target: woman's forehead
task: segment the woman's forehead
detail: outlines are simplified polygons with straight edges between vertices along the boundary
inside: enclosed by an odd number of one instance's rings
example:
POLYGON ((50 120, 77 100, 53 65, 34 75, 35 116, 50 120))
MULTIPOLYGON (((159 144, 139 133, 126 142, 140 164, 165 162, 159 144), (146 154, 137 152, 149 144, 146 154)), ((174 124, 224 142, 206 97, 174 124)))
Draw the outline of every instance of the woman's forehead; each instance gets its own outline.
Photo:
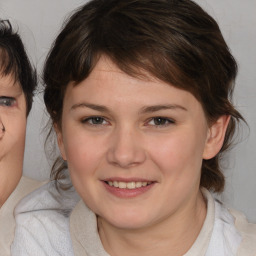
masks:
POLYGON ((96 79, 100 79, 100 78, 104 80, 104 76, 108 76, 109 78, 109 73, 111 73, 113 78, 117 77, 120 73, 121 74, 131 80, 140 80, 148 82, 155 82, 166 83, 150 73, 146 70, 139 66, 135 66, 131 63, 126 63, 126 67, 129 67, 129 69, 123 69, 121 64, 119 67, 119 63, 112 60, 112 58, 105 54, 102 54, 98 59, 95 65, 87 78, 89 77, 93 77, 96 79))

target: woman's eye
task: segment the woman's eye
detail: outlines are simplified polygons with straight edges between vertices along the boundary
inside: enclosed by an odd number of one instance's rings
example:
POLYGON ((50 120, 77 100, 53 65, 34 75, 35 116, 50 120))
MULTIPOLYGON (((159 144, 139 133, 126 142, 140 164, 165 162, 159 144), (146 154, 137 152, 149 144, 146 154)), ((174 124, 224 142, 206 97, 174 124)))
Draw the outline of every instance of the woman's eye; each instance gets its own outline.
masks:
POLYGON ((167 118, 159 117, 154 117, 156 118, 152 118, 148 123, 148 125, 157 126, 165 126, 171 124, 175 123, 174 122, 173 120, 167 118))
POLYGON ((107 124, 107 121, 102 117, 94 116, 96 117, 90 117, 83 120, 82 119, 82 123, 87 123, 91 125, 103 125, 107 124))
POLYGON ((14 98, 10 97, 7 97, 4 96, 0 97, 0 106, 3 106, 10 107, 14 105, 16 101, 14 98))

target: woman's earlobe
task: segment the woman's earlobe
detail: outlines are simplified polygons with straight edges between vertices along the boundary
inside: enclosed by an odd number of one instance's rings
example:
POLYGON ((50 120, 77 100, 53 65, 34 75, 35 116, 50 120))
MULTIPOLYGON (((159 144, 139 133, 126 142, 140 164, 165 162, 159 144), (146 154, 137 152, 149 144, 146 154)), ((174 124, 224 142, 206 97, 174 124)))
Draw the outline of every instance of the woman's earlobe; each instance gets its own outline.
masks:
POLYGON ((207 138, 204 151, 203 154, 203 159, 207 160, 212 158, 216 156, 221 149, 221 148, 223 144, 226 132, 230 119, 230 115, 224 115, 222 116, 221 116, 213 123, 209 129, 207 138))

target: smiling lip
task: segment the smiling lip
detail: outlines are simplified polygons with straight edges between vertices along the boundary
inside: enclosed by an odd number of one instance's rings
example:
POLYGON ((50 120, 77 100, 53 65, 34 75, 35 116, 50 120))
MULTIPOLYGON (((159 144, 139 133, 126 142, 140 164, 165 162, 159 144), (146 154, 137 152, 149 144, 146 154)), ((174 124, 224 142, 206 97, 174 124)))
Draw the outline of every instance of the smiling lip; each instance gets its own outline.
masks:
POLYGON ((122 179, 112 179, 110 180, 104 180, 103 183, 106 189, 112 194, 118 197, 123 198, 130 198, 138 196, 146 192, 152 188, 156 182, 152 181, 139 180, 137 179, 127 181, 122 179))

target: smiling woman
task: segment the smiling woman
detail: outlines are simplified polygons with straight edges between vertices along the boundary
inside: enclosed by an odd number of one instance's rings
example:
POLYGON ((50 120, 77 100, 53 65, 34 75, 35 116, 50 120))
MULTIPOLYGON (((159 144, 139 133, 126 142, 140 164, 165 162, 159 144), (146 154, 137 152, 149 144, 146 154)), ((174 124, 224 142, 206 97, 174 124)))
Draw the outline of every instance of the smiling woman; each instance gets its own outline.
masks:
POLYGON ((193 215, 201 219, 189 235, 194 235, 198 233, 205 216, 205 209, 203 199, 198 191, 202 157, 209 158, 219 150, 223 139, 225 128, 229 119, 226 115, 218 121, 223 126, 217 147, 207 140, 210 133, 202 106, 193 95, 186 91, 178 89, 155 79, 149 75, 148 80, 142 80, 128 76, 124 73, 108 58, 102 56, 87 79, 74 86, 71 84, 67 87, 64 99, 61 128, 58 132, 58 140, 63 159, 68 161, 72 181, 76 186, 77 191, 91 209, 98 215, 98 219, 103 226, 104 220, 118 227, 139 229, 151 226, 160 221, 173 223, 166 227, 171 233, 175 230, 173 221, 182 216, 184 201, 188 200, 197 201, 198 209, 189 209, 190 217, 182 222, 185 228, 193 215), (73 108, 78 102, 81 107, 81 102, 85 102, 82 107, 73 108), (102 108, 90 108, 92 104, 102 108))
MULTIPOLYGON (((213 197, 210 191, 221 192, 226 184, 220 164, 220 157, 227 150, 237 126, 243 118, 232 104, 233 83, 237 72, 237 65, 226 44, 215 20, 191 0, 186 0, 92 0, 73 13, 56 39, 46 61, 44 71, 45 91, 44 100, 52 121, 52 129, 56 134, 61 155, 51 171, 57 188, 54 193, 52 187, 48 200, 57 202, 55 211, 45 203, 39 207, 31 205, 30 197, 22 202, 30 207, 27 219, 24 213, 27 209, 21 207, 19 216, 28 221, 25 229, 18 222, 16 239, 13 246, 13 253, 23 250, 32 253, 35 246, 50 255, 90 255, 104 256, 157 255, 255 255, 256 229, 255 224, 249 224, 241 214, 228 209, 213 197), (72 183, 81 198, 80 202, 74 207, 67 207, 63 212, 63 187, 60 179, 68 169, 72 183), (57 236, 67 240, 64 248, 55 243, 57 236), (37 235, 30 239, 21 239, 28 231, 37 235)), ((49 189, 48 185, 33 196, 41 202, 49 189)))

